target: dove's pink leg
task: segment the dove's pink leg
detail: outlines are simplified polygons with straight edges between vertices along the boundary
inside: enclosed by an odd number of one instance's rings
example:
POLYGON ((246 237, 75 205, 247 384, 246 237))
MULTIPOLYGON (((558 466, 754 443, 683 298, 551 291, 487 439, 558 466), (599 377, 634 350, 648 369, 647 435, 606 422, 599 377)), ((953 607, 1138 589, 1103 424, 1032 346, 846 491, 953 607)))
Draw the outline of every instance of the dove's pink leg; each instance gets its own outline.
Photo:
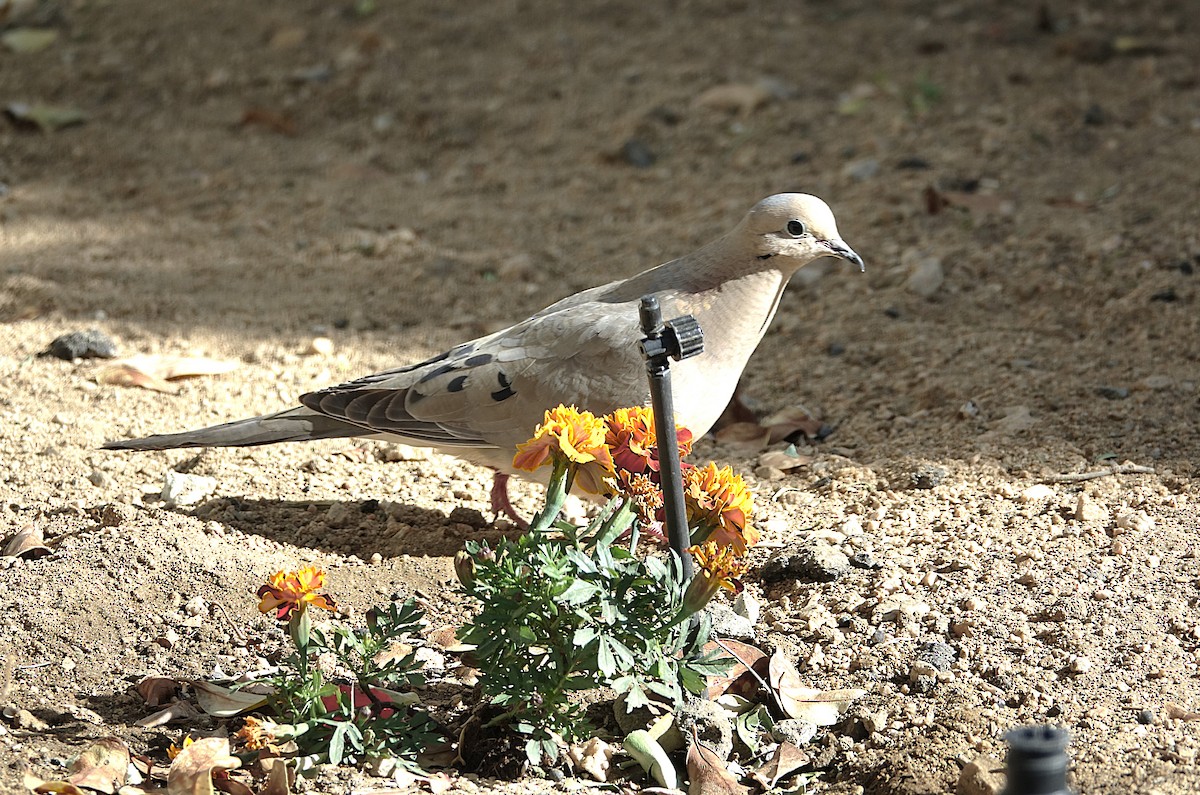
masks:
POLYGON ((528 521, 521 517, 510 501, 508 493, 508 482, 511 476, 508 474, 496 471, 494 475, 493 485, 490 493, 491 509, 497 518, 503 516, 513 521, 516 526, 523 530, 529 527, 528 521))

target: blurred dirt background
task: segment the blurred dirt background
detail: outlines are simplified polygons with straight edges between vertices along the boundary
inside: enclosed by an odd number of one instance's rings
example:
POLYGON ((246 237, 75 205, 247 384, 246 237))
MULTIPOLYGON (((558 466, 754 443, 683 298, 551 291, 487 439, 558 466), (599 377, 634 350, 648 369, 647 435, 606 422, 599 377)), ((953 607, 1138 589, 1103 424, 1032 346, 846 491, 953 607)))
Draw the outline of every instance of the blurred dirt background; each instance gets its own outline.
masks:
MULTIPOLYGON (((868 272, 819 263, 797 276, 744 382, 747 400, 763 413, 804 406, 834 429, 786 473, 744 447, 706 442, 696 456, 735 464, 756 486, 766 543, 753 560, 798 554, 806 559, 778 581, 749 578, 764 607, 759 640, 786 649, 814 685, 870 690, 849 720, 811 741, 819 793, 941 793, 953 791, 965 764, 1004 756, 1004 731, 1042 721, 1071 729, 1076 786, 1084 793, 1187 793, 1200 787, 1197 445, 1200 441, 1200 327, 1195 270, 1200 261, 1200 23, 1190 2, 686 2, 255 2, 162 3, 149 0, 0 1, 7 31, 38 27, 58 34, 40 49, 18 36, 0 46, 0 352, 0 537, 33 527, 46 538, 49 555, 0 558, 0 790, 19 791, 23 769, 52 778, 93 738, 114 734, 153 756, 188 727, 135 728, 147 709, 130 687, 144 675, 197 676, 264 665, 263 651, 237 638, 274 632, 255 610, 254 588, 269 572, 311 560, 329 568, 338 600, 359 611, 396 593, 427 599, 432 628, 462 621, 448 555, 488 528, 487 472, 442 456, 346 441, 234 451, 110 455, 96 450, 103 440, 192 427, 278 409, 306 391, 418 358, 518 319, 564 295, 680 255, 724 231, 763 195, 799 189, 827 199, 868 272), (104 362, 37 357, 61 333, 95 328, 115 340, 121 354, 195 354, 240 362, 234 373, 179 382, 174 394, 96 382, 104 362), (168 508, 156 496, 169 470, 217 479, 197 505, 168 508)), ((460 779, 462 790, 527 790, 547 783, 460 779)), ((339 792, 367 781, 323 777, 316 789, 339 792)), ((220 732, 222 723, 197 717, 191 728, 220 732)), ((526 486, 519 506, 532 511, 537 492, 526 486)))

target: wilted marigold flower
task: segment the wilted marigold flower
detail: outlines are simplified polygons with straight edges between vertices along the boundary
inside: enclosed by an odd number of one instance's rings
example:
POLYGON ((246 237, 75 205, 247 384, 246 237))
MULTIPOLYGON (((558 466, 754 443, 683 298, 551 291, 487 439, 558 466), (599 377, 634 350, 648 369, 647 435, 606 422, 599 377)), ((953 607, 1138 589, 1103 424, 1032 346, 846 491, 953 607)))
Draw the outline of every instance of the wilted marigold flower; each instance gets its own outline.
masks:
POLYGON ((544 420, 530 440, 518 445, 512 464, 518 469, 532 472, 557 458, 564 460, 574 468, 575 483, 586 491, 596 494, 602 493, 604 478, 613 476, 613 459, 605 443, 606 426, 604 420, 587 411, 581 411, 572 406, 559 406, 546 412, 544 420))
POLYGON ((306 609, 309 604, 331 611, 337 610, 333 598, 318 592, 325 585, 326 573, 317 566, 306 566, 294 572, 279 571, 270 576, 267 583, 258 589, 257 594, 260 598, 259 611, 265 613, 276 611, 276 620, 287 621, 293 611, 306 609))
POLYGON ((618 469, 612 482, 615 484, 616 493, 620 493, 631 499, 639 521, 645 526, 660 519, 659 513, 663 506, 663 496, 659 485, 645 474, 636 474, 624 469, 618 469))
POLYGON ((275 744, 277 724, 269 719, 260 719, 253 716, 247 716, 244 720, 243 727, 233 735, 234 739, 240 741, 245 748, 252 750, 258 750, 265 749, 273 751, 278 750, 275 744))
MULTIPOLYGON (((655 480, 660 469, 657 441, 652 408, 644 406, 618 409, 605 416, 607 431, 605 442, 611 452, 616 469, 638 474, 649 472, 656 473, 650 476, 655 480)), ((692 450, 692 431, 677 426, 676 435, 680 457, 685 456, 692 450)))
POLYGON ((685 500, 689 524, 706 533, 702 537, 722 547, 731 547, 739 556, 760 540, 760 533, 749 523, 753 509, 753 496, 742 478, 728 466, 718 469, 713 462, 706 466, 690 468, 683 473, 685 500))
POLYGON ((730 545, 722 545, 710 540, 701 545, 692 546, 687 550, 692 556, 695 563, 695 573, 685 593, 684 600, 686 608, 692 612, 696 612, 702 609, 721 588, 738 594, 743 587, 739 579, 746 572, 746 566, 730 545))

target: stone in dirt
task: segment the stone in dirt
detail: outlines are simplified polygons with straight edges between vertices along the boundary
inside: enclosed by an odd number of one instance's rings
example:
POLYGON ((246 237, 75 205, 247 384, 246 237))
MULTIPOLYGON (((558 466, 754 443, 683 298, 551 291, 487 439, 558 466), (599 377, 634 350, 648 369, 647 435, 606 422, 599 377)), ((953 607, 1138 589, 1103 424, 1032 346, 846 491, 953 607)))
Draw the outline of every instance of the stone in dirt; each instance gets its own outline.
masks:
POLYGON ((762 568, 761 577, 764 582, 778 582, 790 579, 814 582, 833 582, 848 572, 851 567, 850 561, 846 554, 836 547, 822 542, 810 541, 802 541, 792 551, 784 552, 768 561, 762 568))
POLYGON ((53 340, 42 355, 48 355, 68 361, 87 358, 99 358, 108 359, 117 357, 117 347, 112 339, 96 328, 84 331, 76 331, 61 335, 53 340))
POLYGON ((1002 791, 1006 780, 1003 763, 993 757, 985 755, 980 755, 963 767, 959 776, 955 790, 955 795, 997 795, 1002 791))

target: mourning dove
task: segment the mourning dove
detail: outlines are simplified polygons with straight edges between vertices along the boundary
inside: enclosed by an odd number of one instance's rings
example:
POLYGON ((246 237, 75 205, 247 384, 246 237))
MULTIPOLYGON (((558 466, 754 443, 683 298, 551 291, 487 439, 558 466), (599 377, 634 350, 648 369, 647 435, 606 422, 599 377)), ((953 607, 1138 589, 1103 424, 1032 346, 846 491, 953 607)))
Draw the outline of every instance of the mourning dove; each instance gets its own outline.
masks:
POLYGON ((649 404, 649 389, 641 353, 638 308, 641 297, 652 293, 659 299, 664 317, 693 314, 705 332, 704 352, 672 367, 676 421, 698 436, 708 432, 726 407, 749 358, 767 330, 791 274, 815 259, 832 255, 864 267, 861 258, 840 238, 832 211, 819 197, 791 193, 771 196, 756 204, 733 230, 691 253, 626 279, 578 292, 503 330, 465 343, 429 359, 300 396, 300 407, 197 430, 106 443, 108 449, 149 450, 204 446, 245 446, 341 437, 378 438, 434 448, 497 470, 491 501, 498 513, 514 514, 507 498, 506 483, 517 444, 529 439, 547 409, 564 403, 602 415, 618 408, 649 404))

